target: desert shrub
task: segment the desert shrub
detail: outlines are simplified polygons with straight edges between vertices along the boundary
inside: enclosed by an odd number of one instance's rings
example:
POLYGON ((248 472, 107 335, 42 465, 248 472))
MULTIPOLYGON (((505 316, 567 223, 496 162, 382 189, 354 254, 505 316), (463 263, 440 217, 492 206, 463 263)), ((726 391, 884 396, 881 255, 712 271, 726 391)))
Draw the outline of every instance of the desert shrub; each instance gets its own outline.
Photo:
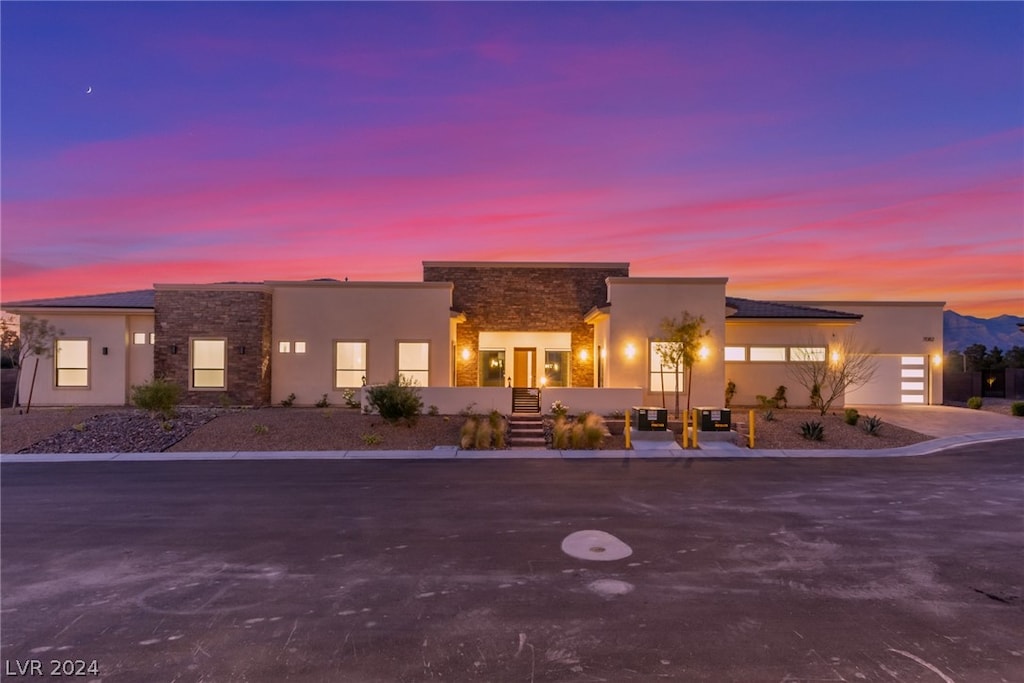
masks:
POLYGON ((319 408, 326 408, 330 406, 330 403, 328 399, 328 395, 326 393, 322 395, 322 398, 315 403, 315 406, 319 408))
POLYGON ((377 412, 387 421, 394 422, 404 419, 411 424, 415 422, 423 408, 423 402, 418 388, 409 380, 403 378, 399 380, 393 380, 383 385, 368 386, 363 390, 367 392, 367 402, 370 407, 377 412))
POLYGON ((599 449, 609 435, 609 432, 602 417, 596 414, 588 412, 573 420, 569 420, 564 417, 556 418, 552 431, 552 447, 556 449, 599 449))
POLYGON ((551 405, 551 413, 555 418, 567 416, 569 408, 560 401, 556 400, 551 405))
POLYGON ((264 424, 253 424, 253 430, 254 434, 259 435, 267 434, 269 431, 269 427, 264 424))
POLYGON ((463 417, 470 417, 474 415, 476 403, 472 402, 463 408, 459 411, 459 415, 463 417))
POLYGON ((557 449, 569 449, 571 446, 571 434, 573 425, 563 416, 556 418, 552 426, 552 448, 557 449))
POLYGON ((1024 401, 1018 401, 1011 404, 1011 415, 1016 416, 1024 416, 1024 401))
POLYGON ((493 432, 490 421, 488 420, 479 420, 477 424, 476 432, 474 436, 474 448, 481 450, 490 448, 493 432))
POLYGON ((376 445, 382 442, 383 438, 381 435, 374 433, 364 433, 360 437, 364 444, 368 446, 376 445))
POLYGON ((725 391, 725 407, 731 407, 731 404, 737 390, 737 386, 735 382, 730 379, 727 383, 725 391))
POLYGON ((974 396, 969 398, 967 402, 967 407, 976 410, 981 409, 983 405, 983 401, 981 397, 974 396))
POLYGON ((488 418, 492 434, 492 441, 494 448, 501 449, 505 448, 506 442, 506 436, 508 425, 502 414, 496 410, 492 410, 488 418))
POLYGON ((296 395, 294 393, 290 393, 288 397, 280 402, 281 407, 292 407, 296 399, 296 395))
POLYGON ((787 387, 779 384, 773 397, 775 403, 775 407, 783 408, 787 407, 787 400, 786 395, 787 387))
POLYGON ((131 394, 132 403, 139 408, 158 414, 166 418, 174 416, 176 409, 181 399, 181 387, 177 384, 161 379, 154 379, 144 384, 133 386, 131 394))
POLYGON ((463 449, 469 449, 474 447, 475 443, 477 429, 479 421, 477 417, 469 417, 460 430, 460 447, 463 449))
POLYGON ((342 391, 342 398, 347 408, 361 408, 361 401, 356 392, 356 389, 352 388, 348 388, 342 391))
POLYGON ((438 406, 432 404, 432 405, 429 406, 428 411, 428 415, 432 416, 436 416, 440 415, 438 406))
POLYGON ((776 399, 772 398, 769 398, 765 395, 756 395, 756 399, 763 410, 771 410, 777 408, 778 406, 776 399))
POLYGON ((764 414, 764 420, 767 422, 772 422, 776 420, 773 410, 767 410, 764 414))
POLYGON ((801 429, 801 435, 806 439, 816 441, 821 441, 824 437, 824 426, 819 422, 813 421, 802 422, 801 429))
POLYGON ((868 434, 874 436, 879 436, 880 434, 883 423, 879 417, 875 416, 867 417, 862 425, 862 429, 868 434))
POLYGON ((858 423, 860 416, 858 410, 854 408, 847 408, 844 412, 844 418, 845 422, 849 425, 854 426, 858 423))
POLYGON ((73 425, 73 429, 78 432, 83 432, 87 430, 88 426, 83 422, 82 423, 78 423, 73 425))

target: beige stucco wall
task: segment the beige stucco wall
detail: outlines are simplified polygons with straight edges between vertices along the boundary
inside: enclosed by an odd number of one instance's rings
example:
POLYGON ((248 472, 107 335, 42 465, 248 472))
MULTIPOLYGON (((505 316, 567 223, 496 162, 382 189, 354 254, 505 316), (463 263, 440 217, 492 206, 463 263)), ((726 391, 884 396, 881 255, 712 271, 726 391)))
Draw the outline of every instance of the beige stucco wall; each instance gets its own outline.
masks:
MULTIPOLYGON (((608 278, 608 285, 611 310, 608 328, 608 387, 642 387, 644 404, 661 405, 661 393, 650 392, 647 379, 650 368, 649 341, 661 337, 660 325, 664 318, 681 319, 684 310, 694 316, 703 316, 711 333, 706 343, 711 355, 694 365, 690 406, 722 406, 725 377, 721 349, 725 335, 725 278, 608 278), (637 354, 631 359, 627 357, 626 345, 633 345, 637 354)), ((667 396, 667 407, 674 408, 674 393, 667 396)), ((686 397, 682 394, 679 405, 686 407, 686 397)))
POLYGON ((272 402, 277 403, 293 392, 299 405, 313 404, 326 394, 332 403, 341 403, 341 390, 334 389, 334 341, 367 341, 367 380, 369 384, 385 383, 395 378, 397 371, 397 341, 430 341, 429 373, 431 386, 449 386, 451 375, 451 284, 445 283, 334 282, 291 283, 272 282, 267 284, 273 288, 272 402), (308 345, 306 354, 280 353, 279 341, 304 341, 308 345))
MULTIPOLYGON (((122 312, 94 309, 74 313, 39 310, 14 311, 25 317, 33 316, 47 320, 63 332, 61 339, 87 339, 89 343, 88 387, 56 387, 55 382, 55 360, 54 356, 39 358, 32 398, 32 406, 99 405, 123 405, 128 402, 130 385, 147 381, 152 377, 153 348, 150 344, 131 346, 130 332, 137 331, 148 333, 153 331, 152 313, 122 312), (105 346, 107 354, 102 354, 105 346)), ((27 404, 36 358, 29 355, 20 382, 20 403, 27 404)))

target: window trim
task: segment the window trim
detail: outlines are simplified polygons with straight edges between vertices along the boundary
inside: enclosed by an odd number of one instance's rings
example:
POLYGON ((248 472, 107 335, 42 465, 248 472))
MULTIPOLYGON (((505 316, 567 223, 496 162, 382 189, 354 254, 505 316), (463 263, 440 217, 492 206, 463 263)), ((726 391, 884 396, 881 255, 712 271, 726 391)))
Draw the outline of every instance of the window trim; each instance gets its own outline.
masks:
POLYGON ((368 339, 333 339, 332 344, 331 362, 333 367, 332 378, 332 389, 335 391, 344 391, 348 389, 355 389, 360 388, 363 384, 362 380, 358 385, 339 385, 339 372, 359 372, 363 380, 368 377, 370 346, 368 339), (338 358, 338 344, 362 344, 363 368, 345 368, 339 367, 338 358))
POLYGON ((91 389, 91 338, 85 337, 62 337, 54 340, 53 354, 54 362, 53 381, 55 389, 68 390, 86 390, 91 389), (59 344, 62 342, 84 342, 86 345, 86 368, 70 367, 60 367, 60 361, 59 344), (60 370, 86 370, 86 381, 84 385, 80 384, 64 385, 60 384, 60 370))
POLYGON ((228 350, 226 337, 189 337, 189 384, 190 390, 197 391, 223 391, 227 390, 228 369, 228 350), (220 342, 223 346, 223 356, 222 361, 223 367, 219 368, 212 367, 206 368, 207 367, 196 368, 195 363, 195 341, 208 342, 220 342), (221 385, 213 386, 195 385, 195 373, 197 369, 200 370, 218 370, 223 372, 223 381, 221 385))

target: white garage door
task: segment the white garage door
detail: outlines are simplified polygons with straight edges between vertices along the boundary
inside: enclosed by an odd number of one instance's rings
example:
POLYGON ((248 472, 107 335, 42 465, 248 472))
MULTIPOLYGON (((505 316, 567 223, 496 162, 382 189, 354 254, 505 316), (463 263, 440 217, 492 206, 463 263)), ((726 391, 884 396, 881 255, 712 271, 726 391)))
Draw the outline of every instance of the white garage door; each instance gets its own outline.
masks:
POLYGON ((845 401, 847 405, 876 405, 921 404, 927 403, 927 388, 928 376, 927 357, 922 355, 910 355, 888 356, 876 356, 877 367, 873 377, 869 383, 848 392, 845 401))

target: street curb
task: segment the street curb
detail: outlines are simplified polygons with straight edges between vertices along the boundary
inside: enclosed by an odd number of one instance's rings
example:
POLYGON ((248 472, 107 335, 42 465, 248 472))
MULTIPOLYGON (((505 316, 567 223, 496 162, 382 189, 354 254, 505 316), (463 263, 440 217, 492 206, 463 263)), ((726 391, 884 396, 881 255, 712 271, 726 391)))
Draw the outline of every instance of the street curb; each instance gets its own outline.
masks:
POLYGON ((1024 430, 1011 430, 939 438, 904 447, 889 449, 821 449, 793 450, 749 449, 727 445, 694 450, 670 449, 587 451, 576 450, 568 451, 537 449, 490 451, 462 450, 455 447, 440 447, 432 450, 360 451, 264 451, 117 453, 22 454, 0 454, 0 464, 91 462, 131 462, 317 460, 496 460, 551 459, 571 460, 592 459, 666 459, 851 458, 912 457, 934 454, 961 446, 1020 439, 1024 441, 1024 430))

